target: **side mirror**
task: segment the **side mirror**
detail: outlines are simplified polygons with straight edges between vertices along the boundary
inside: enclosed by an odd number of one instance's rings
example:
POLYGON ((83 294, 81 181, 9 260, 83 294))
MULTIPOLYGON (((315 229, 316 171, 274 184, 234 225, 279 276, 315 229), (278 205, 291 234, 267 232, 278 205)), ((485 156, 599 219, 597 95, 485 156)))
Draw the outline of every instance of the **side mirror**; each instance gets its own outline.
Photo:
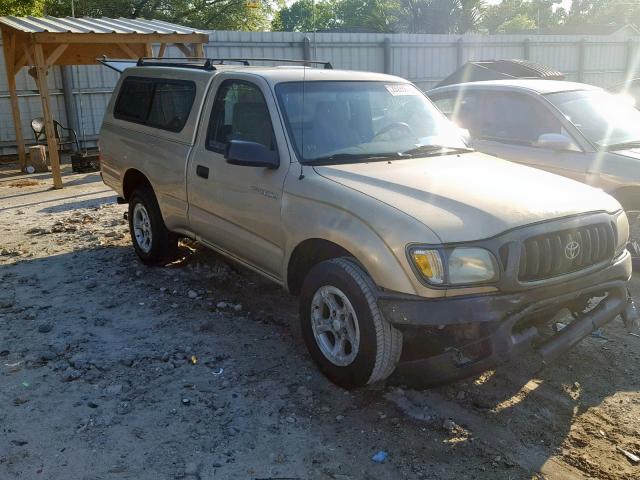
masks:
POLYGON ((471 140, 471 135, 468 129, 464 128, 458 128, 458 131, 460 135, 468 145, 471 140))
POLYGON ((225 156, 227 163, 240 166, 257 167, 275 169, 279 167, 279 156, 277 151, 271 150, 264 145, 256 142, 237 140, 231 140, 227 145, 225 156))
POLYGON ((573 145, 573 141, 567 135, 554 133, 541 134, 534 146, 555 150, 568 150, 572 149, 573 145))

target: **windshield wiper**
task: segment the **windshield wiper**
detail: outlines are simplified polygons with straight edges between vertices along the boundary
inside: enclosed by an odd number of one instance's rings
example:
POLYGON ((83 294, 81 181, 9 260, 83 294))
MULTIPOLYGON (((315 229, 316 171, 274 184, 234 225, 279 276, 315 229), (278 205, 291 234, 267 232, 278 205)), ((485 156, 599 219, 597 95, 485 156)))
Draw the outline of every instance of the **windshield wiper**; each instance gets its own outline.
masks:
POLYGON ((439 145, 421 145, 421 146, 401 152, 402 155, 418 156, 437 155, 442 155, 454 153, 463 153, 475 151, 471 148, 465 147, 455 147, 439 145))
POLYGON ((410 156, 397 152, 390 152, 392 153, 372 154, 366 154, 360 153, 356 154, 352 153, 339 153, 323 157, 306 160, 302 163, 305 165, 327 165, 345 163, 359 161, 376 161, 392 159, 408 158, 410 156))
POLYGON ((634 140, 632 141, 622 142, 603 146, 605 149, 610 151, 613 150, 621 150, 631 148, 636 148, 640 147, 640 140, 634 140))

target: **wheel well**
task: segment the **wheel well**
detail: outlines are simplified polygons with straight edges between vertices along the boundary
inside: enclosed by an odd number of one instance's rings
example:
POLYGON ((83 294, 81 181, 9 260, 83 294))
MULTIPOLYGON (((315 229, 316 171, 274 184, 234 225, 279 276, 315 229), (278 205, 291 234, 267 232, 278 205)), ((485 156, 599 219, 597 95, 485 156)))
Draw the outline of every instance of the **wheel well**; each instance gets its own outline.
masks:
POLYGON ((297 296, 300 292, 304 279, 313 266, 322 261, 338 257, 348 256, 353 257, 351 253, 342 247, 332 242, 322 239, 315 238, 306 240, 299 244, 293 251, 289 260, 287 272, 287 286, 290 293, 297 296))
POLYGON ((131 169, 126 172, 123 181, 123 195, 126 200, 129 200, 133 192, 139 187, 143 185, 151 186, 150 182, 144 174, 138 170, 131 169))
POLYGON ((620 202, 625 209, 633 208, 636 209, 640 208, 640 187, 631 186, 629 187, 623 187, 611 193, 614 198, 620 202))

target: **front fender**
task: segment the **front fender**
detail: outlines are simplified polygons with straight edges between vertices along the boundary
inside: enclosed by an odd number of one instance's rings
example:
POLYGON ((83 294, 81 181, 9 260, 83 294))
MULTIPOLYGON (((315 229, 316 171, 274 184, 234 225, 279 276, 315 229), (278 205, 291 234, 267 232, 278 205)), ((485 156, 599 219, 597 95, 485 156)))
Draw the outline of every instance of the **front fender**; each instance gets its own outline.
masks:
POLYGON ((378 286, 392 291, 424 296, 442 296, 444 292, 424 288, 414 275, 405 254, 406 244, 414 242, 437 243, 438 239, 432 232, 406 214, 386 204, 317 175, 312 174, 301 180, 288 178, 283 199, 283 210, 282 215, 286 238, 283 271, 286 277, 288 263, 296 246, 308 239, 318 238, 333 242, 351 253, 364 267, 378 286))

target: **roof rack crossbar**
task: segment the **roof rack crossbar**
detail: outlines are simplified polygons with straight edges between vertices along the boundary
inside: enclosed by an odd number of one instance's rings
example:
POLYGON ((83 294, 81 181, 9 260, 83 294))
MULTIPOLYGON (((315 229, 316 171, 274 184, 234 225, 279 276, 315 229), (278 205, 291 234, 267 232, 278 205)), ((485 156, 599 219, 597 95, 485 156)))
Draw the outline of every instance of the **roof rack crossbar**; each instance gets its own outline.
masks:
POLYGON ((216 70, 215 65, 223 65, 228 62, 240 63, 245 66, 250 66, 252 61, 259 62, 292 63, 307 65, 323 65, 324 69, 333 69, 332 63, 325 61, 306 60, 290 59, 268 58, 215 58, 193 57, 141 57, 137 62, 137 66, 170 66, 186 68, 195 68, 207 70, 216 70))
POLYGON ((212 59, 210 60, 221 61, 247 62, 246 65, 249 65, 249 62, 264 62, 287 63, 291 63, 302 64, 323 65, 325 69, 333 69, 331 62, 327 61, 306 60, 302 59, 293 59, 271 58, 225 58, 223 59, 212 59))
POLYGON ((140 57, 137 62, 137 66, 161 66, 174 67, 189 68, 209 70, 215 70, 215 68, 209 59, 197 57, 140 57))

